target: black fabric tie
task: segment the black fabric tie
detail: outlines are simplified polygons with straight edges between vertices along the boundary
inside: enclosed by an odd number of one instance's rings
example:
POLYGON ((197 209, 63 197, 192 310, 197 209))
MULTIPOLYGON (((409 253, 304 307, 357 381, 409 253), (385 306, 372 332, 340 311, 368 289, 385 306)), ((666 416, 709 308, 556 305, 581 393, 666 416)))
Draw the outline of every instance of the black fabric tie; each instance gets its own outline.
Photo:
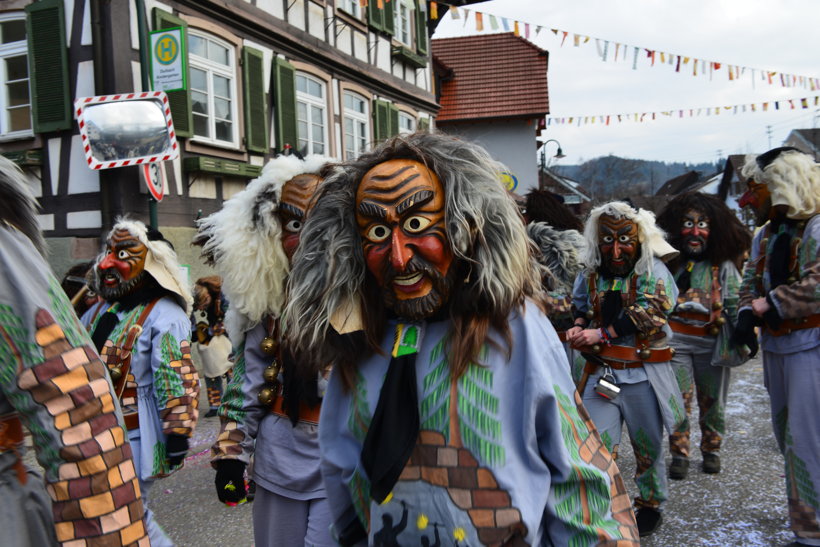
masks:
POLYGON ((770 256, 767 260, 770 278, 771 287, 775 288, 786 283, 790 274, 789 265, 791 261, 790 253, 792 236, 787 232, 783 232, 777 235, 772 246, 772 251, 770 256))
POLYGON ((411 455, 419 434, 420 422, 418 406, 418 392, 415 366, 421 339, 422 328, 418 325, 398 324, 396 338, 389 367, 382 386, 375 412, 363 444, 361 459, 364 468, 371 482, 371 496, 376 503, 381 503, 389 495, 411 455))
POLYGON ((691 286, 691 274, 694 264, 692 261, 689 261, 684 269, 677 278, 676 283, 678 290, 679 294, 683 295, 691 286))
POLYGON ((91 336, 92 341, 98 353, 101 352, 102 348, 113 330, 115 328, 119 321, 117 314, 111 311, 107 311, 99 317, 95 328, 91 336))

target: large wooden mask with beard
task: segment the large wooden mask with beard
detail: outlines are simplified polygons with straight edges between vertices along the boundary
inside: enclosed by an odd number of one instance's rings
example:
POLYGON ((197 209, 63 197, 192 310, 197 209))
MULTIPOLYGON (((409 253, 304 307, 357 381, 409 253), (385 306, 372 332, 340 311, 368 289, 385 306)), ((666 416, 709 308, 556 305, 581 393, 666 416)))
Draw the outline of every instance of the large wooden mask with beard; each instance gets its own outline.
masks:
POLYGON ((599 218, 598 229, 598 244, 601 257, 601 267, 604 272, 617 277, 625 277, 633 270, 640 255, 639 230, 636 222, 627 218, 617 218, 607 215, 603 215, 599 218))
POLYGON ((376 165, 365 174, 359 185, 356 196, 356 218, 360 233, 367 267, 381 288, 384 302, 400 319, 419 320, 435 315, 448 302, 453 285, 453 256, 445 229, 444 190, 439 178, 424 165, 413 160, 395 159, 376 165))
POLYGON ((105 255, 96 267, 99 281, 100 296, 107 301, 117 301, 139 289, 143 286, 148 275, 145 271, 145 263, 148 249, 138 238, 125 229, 116 229, 107 241, 105 255))
POLYGON ((694 209, 690 209, 685 213, 681 222, 681 241, 683 245, 683 251, 685 256, 695 259, 701 257, 707 248, 710 229, 710 218, 703 213, 694 209))

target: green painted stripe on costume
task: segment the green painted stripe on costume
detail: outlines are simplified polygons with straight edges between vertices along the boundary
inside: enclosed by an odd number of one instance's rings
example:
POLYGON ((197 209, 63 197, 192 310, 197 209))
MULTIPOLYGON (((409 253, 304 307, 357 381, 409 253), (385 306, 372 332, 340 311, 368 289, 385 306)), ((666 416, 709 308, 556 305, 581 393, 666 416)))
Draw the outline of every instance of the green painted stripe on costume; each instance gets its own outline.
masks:
POLYGON ((398 323, 396 327, 395 339, 393 349, 391 353, 393 358, 414 354, 418 353, 421 340, 421 327, 418 325, 398 323))

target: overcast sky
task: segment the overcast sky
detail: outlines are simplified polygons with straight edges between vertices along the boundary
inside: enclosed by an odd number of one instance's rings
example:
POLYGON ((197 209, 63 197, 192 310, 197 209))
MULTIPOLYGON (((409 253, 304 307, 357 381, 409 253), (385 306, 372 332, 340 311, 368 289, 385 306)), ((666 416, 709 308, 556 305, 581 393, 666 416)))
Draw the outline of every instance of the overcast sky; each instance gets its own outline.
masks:
MULTIPOLYGON (((567 157, 557 161, 557 165, 570 165, 608 154, 632 158, 694 163, 714 161, 729 154, 761 152, 781 144, 792 129, 820 127, 820 108, 814 105, 814 96, 820 96, 820 88, 813 91, 809 86, 782 87, 778 75, 771 86, 756 72, 753 86, 751 70, 730 82, 726 64, 820 78, 820 0, 705 0, 672 2, 668 0, 493 0, 468 6, 469 19, 452 20, 445 6, 438 6, 442 20, 433 38, 476 34, 474 11, 497 16, 501 32, 501 17, 519 21, 522 37, 525 23, 530 23, 530 41, 549 52, 548 80, 552 118, 675 111, 673 118, 658 116, 657 121, 631 121, 588 124, 551 124, 543 136, 559 141, 567 157), (676 74, 674 65, 660 64, 660 52, 722 63, 722 67, 710 76, 692 76, 692 60, 676 74), (758 112, 725 110, 714 116, 714 107, 756 104, 758 112), (605 63, 599 56, 595 38, 610 42, 605 63), (700 116, 679 118, 678 110, 704 109, 700 116), (589 42, 573 47, 573 33, 590 37, 589 42), (761 111, 762 103, 780 101, 780 110, 761 111), (551 28, 569 32, 563 47, 551 28), (655 65, 651 67, 643 48, 657 51, 655 65), (637 68, 633 70, 633 47, 641 47, 637 68), (809 109, 801 109, 799 98, 809 98, 809 109), (613 61, 616 43, 622 44, 617 61, 613 61), (787 99, 794 99, 798 109, 791 110, 787 99), (539 25, 545 28, 536 37, 535 28, 539 25), (706 117, 705 108, 712 107, 712 115, 706 117), (630 46, 624 61, 624 44, 630 46)), ((547 155, 554 155, 557 147, 553 142, 547 145, 547 155)), ((491 32, 488 15, 484 15, 484 33, 491 32)))

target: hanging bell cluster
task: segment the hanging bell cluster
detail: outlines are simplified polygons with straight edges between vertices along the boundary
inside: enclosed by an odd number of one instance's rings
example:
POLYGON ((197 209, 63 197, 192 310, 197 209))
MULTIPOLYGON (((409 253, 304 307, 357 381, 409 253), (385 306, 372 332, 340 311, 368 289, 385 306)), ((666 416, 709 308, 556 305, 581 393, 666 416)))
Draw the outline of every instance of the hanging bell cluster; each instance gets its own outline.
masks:
POLYGON ((278 393, 279 384, 278 377, 281 370, 281 365, 275 356, 279 348, 279 342, 270 337, 265 337, 260 343, 260 347, 261 351, 268 355, 274 356, 271 364, 266 367, 263 372, 263 379, 266 383, 260 390, 258 394, 258 399, 261 404, 265 406, 272 405, 278 393))
POLYGON ((117 365, 110 368, 109 371, 110 376, 113 383, 119 382, 122 377, 122 371, 121 366, 117 365))

